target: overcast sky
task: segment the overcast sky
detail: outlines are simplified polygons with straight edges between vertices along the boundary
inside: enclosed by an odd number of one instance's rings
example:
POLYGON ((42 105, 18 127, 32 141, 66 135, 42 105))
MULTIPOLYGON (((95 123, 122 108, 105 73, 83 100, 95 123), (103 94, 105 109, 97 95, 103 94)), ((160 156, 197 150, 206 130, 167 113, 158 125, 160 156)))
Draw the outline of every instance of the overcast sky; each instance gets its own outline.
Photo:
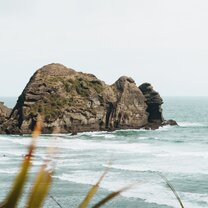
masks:
POLYGON ((208 0, 202 0, 34 0, 0 0, 0 96, 19 96, 29 79, 38 68, 50 63, 61 63, 68 67, 81 71, 92 73, 107 83, 111 84, 123 75, 131 76, 138 85, 144 82, 149 82, 164 96, 208 96, 208 0))

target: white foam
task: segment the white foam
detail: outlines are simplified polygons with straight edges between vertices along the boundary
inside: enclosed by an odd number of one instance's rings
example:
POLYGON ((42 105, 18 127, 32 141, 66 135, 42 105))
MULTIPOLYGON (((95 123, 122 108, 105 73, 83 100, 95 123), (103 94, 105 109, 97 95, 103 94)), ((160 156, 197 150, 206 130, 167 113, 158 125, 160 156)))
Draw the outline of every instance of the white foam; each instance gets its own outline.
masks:
POLYGON ((76 134, 79 136, 79 135, 83 135, 96 136, 102 134, 106 134, 109 132, 105 131, 94 131, 90 132, 86 132, 76 134))
MULTIPOLYGON (((146 181, 137 182, 139 183, 134 182, 135 186, 125 192, 121 193, 122 196, 129 198, 139 198, 149 203, 154 203, 162 205, 167 205, 176 208, 180 207, 179 206, 178 202, 172 192, 167 188, 165 183, 161 180, 152 181, 144 182, 146 181)), ((63 174, 59 176, 53 176, 61 180, 75 183, 92 185, 96 183, 102 173, 101 172, 89 171, 88 172, 82 171, 77 171, 71 174, 63 174)), ((109 191, 116 191, 133 183, 128 179, 124 180, 117 175, 111 175, 105 177, 103 181, 101 182, 100 187, 105 189, 109 191)), ((188 193, 177 193, 180 195, 185 207, 194 208, 202 208, 196 204, 203 201, 207 203, 207 195, 202 195, 195 193, 191 195, 188 193), (193 205, 192 198, 196 199, 196 201, 193 205)))
POLYGON ((18 170, 17 168, 8 168, 4 169, 0 169, 0 173, 7 174, 15 174, 19 171, 18 170))
POLYGON ((111 134, 107 134, 103 137, 108 138, 115 138, 115 135, 111 134))
MULTIPOLYGON (((149 159, 144 158, 142 163, 141 164, 140 160, 130 161, 125 164, 114 164, 110 167, 114 169, 121 170, 129 171, 148 172, 160 172, 164 173, 183 174, 189 174, 187 175, 194 174, 203 174, 208 172, 208 165, 205 165, 207 160, 205 157, 199 164, 199 162, 198 158, 192 158, 191 160, 186 158, 182 158, 178 157, 179 158, 155 158, 149 159)), ((109 166, 104 164, 103 166, 109 166)))
POLYGON ((208 127, 208 125, 204 123, 196 122, 178 122, 178 125, 182 127, 208 127))
POLYGON ((175 127, 170 125, 164 125, 166 126, 162 126, 155 130, 152 131, 167 131, 175 127))
POLYGON ((11 139, 7 137, 0 135, 0 140, 3 141, 11 141, 11 139))
MULTIPOLYGON (((52 147, 64 149, 69 149, 77 151, 79 150, 81 151, 86 150, 96 150, 94 151, 100 150, 115 151, 120 152, 124 152, 129 153, 127 152, 134 153, 146 153, 151 151, 150 144, 142 143, 134 142, 136 143, 124 143, 126 142, 121 143, 120 141, 110 141, 100 140, 98 141, 78 139, 67 139, 60 138, 56 139, 41 139, 37 140, 37 146, 40 147, 52 147)), ((24 145, 28 144, 28 142, 25 138, 25 140, 14 140, 13 142, 24 145)))
POLYGON ((15 156, 16 156, 18 157, 14 159, 16 159, 23 156, 24 154, 22 153, 26 153, 24 151, 20 150, 15 150, 15 151, 11 149, 12 150, 4 149, 6 150, 1 150, 0 153, 3 155, 5 155, 5 157, 3 157, 4 159, 8 157, 15 156))
POLYGON ((44 162, 42 161, 32 161, 32 165, 36 166, 40 166, 43 165, 44 162))
POLYGON ((13 143, 24 145, 29 145, 31 142, 31 138, 19 138, 21 139, 17 138, 13 138, 9 140, 13 143))
POLYGON ((170 158, 171 157, 175 158, 179 157, 181 159, 183 157, 187 157, 187 160, 191 158, 189 157, 195 157, 208 158, 208 152, 198 152, 194 151, 190 152, 181 152, 177 151, 179 152, 170 152, 155 154, 155 156, 160 157, 166 157, 170 158))
MULTIPOLYGON (((135 189, 130 190, 121 194, 123 196, 131 198, 131 197, 144 199, 145 201, 149 203, 153 203, 163 205, 165 205, 176 208, 180 207, 179 203, 175 197, 170 189, 166 187, 165 183, 143 183, 135 189)), ((188 197, 187 198, 187 193, 181 192, 177 192, 179 195, 183 203, 184 207, 195 208, 201 208, 205 206, 203 206, 198 205, 202 202, 205 202, 207 205, 207 194, 206 196, 202 196, 202 195, 197 193, 193 193, 188 197)))
POLYGON ((20 162, 22 158, 18 159, 20 160, 15 160, 12 158, 1 158, 0 163, 0 165, 5 164, 11 165, 12 164, 19 164, 19 162, 20 162))
POLYGON ((208 202, 208 194, 191 193, 189 192, 185 192, 181 193, 181 198, 182 196, 185 201, 189 201, 194 204, 195 204, 195 207, 200 207, 196 204, 199 203, 204 204, 205 206, 205 203, 207 208, 208 202))
POLYGON ((141 132, 145 131, 146 132, 147 131, 148 133, 149 130, 142 128, 140 129, 126 129, 116 130, 113 132, 141 132))
POLYGON ((151 136, 153 137, 147 136, 140 136, 136 138, 138 141, 141 140, 163 140, 159 138, 154 136, 155 137, 151 136))

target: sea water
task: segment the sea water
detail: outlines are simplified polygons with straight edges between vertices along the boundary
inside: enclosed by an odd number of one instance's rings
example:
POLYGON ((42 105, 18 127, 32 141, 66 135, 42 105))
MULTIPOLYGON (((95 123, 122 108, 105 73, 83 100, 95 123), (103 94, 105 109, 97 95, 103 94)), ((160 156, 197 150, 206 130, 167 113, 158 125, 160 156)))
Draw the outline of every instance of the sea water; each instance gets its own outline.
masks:
MULTIPOLYGON (((20 203, 19 207, 24 207, 24 201, 28 193, 35 174, 39 169, 44 160, 48 158, 47 151, 47 147, 56 147, 57 152, 54 156, 54 160, 56 164, 52 187, 44 206, 54 208, 58 207, 51 197, 54 197, 64 208, 73 207, 77 207, 84 198, 91 186, 95 184, 106 168, 110 166, 109 171, 100 185, 100 189, 90 205, 92 205, 112 192, 129 185, 136 184, 127 191, 122 193, 112 201, 106 204, 104 207, 122 208, 127 207, 134 208, 176 208, 180 207, 177 200, 160 175, 164 175, 174 187, 186 208, 208 208, 208 98, 204 97, 166 97, 164 100, 164 117, 168 119, 174 119, 178 122, 179 126, 166 126, 157 130, 123 130, 112 132, 99 132, 81 133, 75 136, 65 135, 43 135, 37 141, 37 148, 33 162, 33 166, 30 172, 30 177, 23 195, 23 199, 20 203)), ((18 170, 24 155, 31 140, 29 136, 12 136, 0 135, 0 201, 4 198, 10 189, 13 180, 18 170)), ((4 99, 6 104, 8 99, 4 99)), ((10 104, 12 100, 8 100, 10 104)))

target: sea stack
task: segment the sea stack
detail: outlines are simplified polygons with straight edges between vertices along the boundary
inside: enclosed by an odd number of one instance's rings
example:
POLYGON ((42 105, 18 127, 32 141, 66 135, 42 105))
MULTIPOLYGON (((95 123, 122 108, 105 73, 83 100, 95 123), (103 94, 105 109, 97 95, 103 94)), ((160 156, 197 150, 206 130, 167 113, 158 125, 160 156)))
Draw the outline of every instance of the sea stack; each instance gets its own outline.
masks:
POLYGON ((145 97, 146 99, 147 108, 146 110, 148 113, 148 124, 144 127, 147 129, 156 129, 160 127, 160 126, 169 125, 177 125, 177 123, 173 120, 165 120, 162 113, 162 108, 163 100, 158 92, 154 90, 152 85, 149 83, 143 83, 143 84, 139 86, 139 88, 145 97))
POLYGON ((3 123, 1 130, 8 134, 30 134, 33 129, 38 115, 41 115, 43 119, 43 133, 52 133, 55 128, 59 129, 60 133, 73 133, 89 131, 111 130, 122 129, 138 129, 146 126, 153 121, 158 121, 158 127, 164 123, 161 108, 162 100, 158 93, 158 97, 152 96, 155 94, 147 92, 144 85, 138 88, 135 82, 132 78, 124 76, 120 77, 114 84, 108 85, 91 74, 84 73, 75 71, 60 64, 49 64, 36 71, 19 97, 16 106, 14 107, 8 120, 3 123))

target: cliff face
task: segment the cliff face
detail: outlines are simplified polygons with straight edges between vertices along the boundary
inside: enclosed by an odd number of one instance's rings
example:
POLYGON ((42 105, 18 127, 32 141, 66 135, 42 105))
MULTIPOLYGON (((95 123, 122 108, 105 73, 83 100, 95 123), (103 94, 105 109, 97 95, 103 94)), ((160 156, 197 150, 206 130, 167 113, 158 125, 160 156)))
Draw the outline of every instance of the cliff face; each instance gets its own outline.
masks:
POLYGON ((148 113, 146 110, 147 106, 145 97, 135 83, 134 80, 128 77, 121 77, 112 85, 108 85, 91 74, 77 72, 62 65, 58 64, 51 64, 45 66, 37 71, 32 77, 19 98, 16 105, 12 111, 10 118, 3 124, 2 129, 9 134, 26 134, 30 133, 34 126, 38 114, 41 114, 43 118, 43 133, 52 133, 54 128, 58 128, 60 133, 78 132, 89 131, 110 130, 132 128, 140 128, 148 124, 148 113))
POLYGON ((145 97, 146 99, 147 108, 146 110, 148 113, 148 123, 145 127, 145 128, 149 129, 156 129, 160 127, 160 126, 169 125, 177 125, 177 123, 173 120, 165 120, 163 117, 162 111, 162 107, 163 101, 159 93, 155 91, 150 83, 143 83, 143 84, 139 86, 139 88, 145 97))
POLYGON ((164 119, 162 115, 162 110, 161 106, 163 103, 163 101, 158 92, 155 91, 151 85, 152 84, 147 83, 143 83, 143 84, 139 86, 139 88, 142 92, 146 99, 147 107, 147 111, 149 114, 148 121, 153 123, 154 122, 158 122, 160 123, 164 121, 164 119))

